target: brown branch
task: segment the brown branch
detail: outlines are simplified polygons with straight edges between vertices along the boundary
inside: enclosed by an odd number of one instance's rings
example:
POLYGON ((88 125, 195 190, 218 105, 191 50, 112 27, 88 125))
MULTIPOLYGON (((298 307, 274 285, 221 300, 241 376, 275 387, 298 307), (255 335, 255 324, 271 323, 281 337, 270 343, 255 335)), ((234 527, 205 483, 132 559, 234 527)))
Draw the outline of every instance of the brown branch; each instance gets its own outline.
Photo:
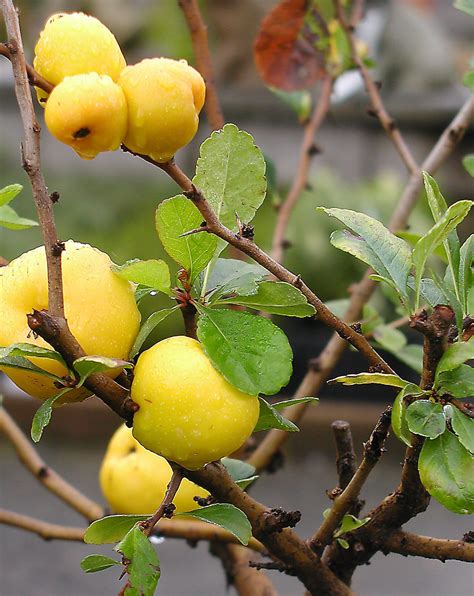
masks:
POLYGON ((356 42, 353 35, 353 27, 347 20, 341 0, 334 0, 335 9, 337 10, 338 19, 346 34, 350 47, 352 60, 359 70, 361 74, 368 94, 371 102, 371 111, 378 119, 387 134, 393 143, 408 171, 413 174, 419 171, 418 165, 399 130, 395 122, 386 110, 377 86, 371 77, 366 66, 358 53, 356 42))
POLYGON ((330 108, 330 102, 333 86, 333 80, 331 76, 326 76, 322 83, 321 93, 314 109, 311 117, 305 127, 299 157, 297 171, 290 189, 285 200, 279 207, 273 238, 272 253, 272 258, 278 262, 282 261, 286 241, 285 236, 291 214, 300 196, 306 185, 308 176, 311 159, 315 152, 314 138, 317 132, 325 118, 330 108))
POLYGON ((53 204, 50 198, 41 169, 40 154, 40 128, 35 115, 29 84, 26 64, 17 12, 11 0, 2 0, 2 10, 9 40, 7 46, 15 80, 15 91, 24 129, 24 142, 22 146, 22 153, 23 167, 30 179, 36 207, 42 231, 45 248, 48 274, 48 307, 53 316, 64 317, 64 310, 61 265, 61 254, 64 246, 58 239, 54 219, 53 204))
POLYGON ((443 562, 449 559, 470 562, 474 562, 474 544, 462 540, 442 539, 419 535, 399 530, 390 534, 383 542, 381 549, 384 554, 391 552, 397 553, 406 556, 416 556, 433 559, 437 559, 443 562))
POLYGON ((0 524, 8 525, 34 533, 46 540, 51 540, 55 539, 71 541, 77 541, 82 542, 85 532, 85 528, 73 527, 69 527, 47 522, 25 515, 4 509, 0 509, 0 524))
POLYGON ((356 460, 356 456, 354 448, 351 430, 349 422, 341 420, 336 420, 331 425, 336 447, 336 464, 339 481, 339 488, 343 490, 346 488, 357 469, 356 460))
POLYGON ((4 433, 15 449, 20 460, 23 464, 42 485, 58 497, 63 501, 90 521, 100 518, 104 515, 103 509, 97 504, 79 491, 65 480, 45 463, 36 451, 31 443, 4 408, 0 408, 0 431, 4 433))
MULTIPOLYGON (((450 155, 467 130, 474 114, 474 97, 469 97, 440 137, 424 161, 420 170, 411 176, 399 200, 389 224, 389 230, 395 231, 405 228, 409 217, 418 199, 422 184, 422 170, 434 174, 450 155)), ((348 345, 337 336, 333 335, 317 360, 317 367, 313 367, 309 370, 295 393, 294 397, 303 397, 309 395, 316 396, 332 372, 348 345)), ((250 457, 249 462, 259 470, 264 469, 269 463, 275 453, 279 450, 289 437, 288 433, 273 429, 267 435, 250 457)), ((349 306, 344 318, 348 322, 356 321, 360 317, 363 306, 370 298, 376 286, 376 282, 370 279, 370 269, 358 284, 353 287, 349 306)), ((284 416, 297 424, 302 418, 309 404, 299 404, 287 408, 282 412, 284 416)))
POLYGON ((181 484, 183 477, 183 473, 181 468, 176 466, 177 467, 173 467, 173 472, 161 504, 153 516, 149 519, 140 524, 145 535, 148 536, 152 533, 155 526, 162 517, 171 517, 175 508, 172 502, 181 484))
MULTIPOLYGON (((30 84, 43 90, 47 93, 50 93, 55 87, 45 79, 30 65, 26 63, 26 68, 28 79, 30 84)), ((7 45, 3 43, 0 43, 0 55, 2 55, 10 60, 11 58, 11 54, 9 49, 7 45)))
POLYGON ((213 130, 217 130, 223 127, 225 122, 216 88, 213 65, 209 49, 207 27, 203 19, 199 6, 198 0, 178 0, 178 3, 185 17, 190 32, 198 70, 204 78, 206 85, 206 92, 205 109, 208 121, 213 130))
POLYGON ((288 566, 312 594, 324 594, 328 596, 347 595, 351 593, 349 589, 332 574, 309 547, 297 535, 294 531, 288 528, 282 528, 276 519, 273 512, 244 492, 233 482, 223 465, 215 462, 207 465, 204 469, 192 472, 188 470, 184 472, 187 477, 210 492, 221 502, 231 503, 243 511, 247 516, 252 526, 253 535, 265 545, 269 552, 288 566))
POLYGON ((341 494, 335 498, 333 505, 330 512, 318 530, 309 541, 309 544, 316 553, 321 554, 325 546, 331 542, 333 538, 333 534, 340 524, 345 514, 357 503, 360 492, 369 475, 379 460, 384 450, 384 446, 390 426, 391 416, 391 407, 389 406, 382 414, 371 435, 368 442, 364 444, 364 458, 347 486, 341 494))

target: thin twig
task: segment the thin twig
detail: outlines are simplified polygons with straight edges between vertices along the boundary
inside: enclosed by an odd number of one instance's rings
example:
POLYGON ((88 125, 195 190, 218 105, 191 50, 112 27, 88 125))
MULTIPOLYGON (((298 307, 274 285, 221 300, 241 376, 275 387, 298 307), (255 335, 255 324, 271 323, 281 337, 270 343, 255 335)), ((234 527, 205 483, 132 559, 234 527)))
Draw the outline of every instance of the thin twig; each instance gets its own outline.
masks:
POLYGON ((225 121, 216 88, 213 65, 211 55, 209 49, 207 27, 203 19, 197 0, 178 0, 178 3, 184 15, 191 34, 192 43, 195 55, 197 68, 205 80, 206 86, 206 92, 205 109, 208 121, 213 130, 221 129, 224 125, 225 121))
POLYGON ((309 541, 310 546, 316 553, 321 554, 325 546, 332 540, 334 532, 340 524, 344 516, 357 501, 361 490, 371 472, 379 460, 384 450, 384 445, 390 427, 391 415, 391 407, 389 406, 382 414, 373 431, 368 441, 364 446, 364 457, 356 472, 343 492, 335 499, 330 512, 318 530, 309 541))
POLYGON ((373 113, 378 119, 400 155, 407 169, 411 173, 417 173, 419 169, 418 165, 400 132, 394 120, 388 113, 381 98, 378 87, 372 79, 367 68, 358 53, 356 42, 353 35, 353 27, 347 20, 341 0, 334 0, 334 4, 337 12, 338 19, 345 32, 350 45, 352 61, 355 63, 361 74, 368 94, 370 98, 373 113))
MULTIPOLYGON (((30 84, 43 90, 47 93, 50 93, 54 88, 54 86, 41 76, 31 65, 27 63, 26 66, 27 73, 30 84)), ((11 59, 11 54, 9 49, 7 45, 3 43, 0 43, 0 54, 9 59, 11 59)))
POLYGON ((314 139, 316 134, 325 118, 330 108, 330 102, 333 86, 333 78, 327 75, 322 82, 321 93, 314 109, 311 117, 305 127, 299 157, 297 171, 290 189, 284 202, 280 205, 273 235, 272 258, 278 262, 282 261, 284 249, 286 241, 285 237, 291 214, 302 192, 306 186, 311 159, 315 151, 314 139))
POLYGON ((336 463, 339 481, 339 488, 343 490, 346 488, 357 469, 357 460, 354 448, 350 424, 349 422, 341 420, 336 420, 331 425, 336 446, 336 463))
POLYGON ((12 526, 34 533, 46 540, 56 540, 77 541, 82 542, 85 532, 85 528, 64 526, 47 522, 25 515, 4 509, 0 509, 0 524, 12 526))
POLYGON ((474 562, 474 543, 469 543, 462 540, 442 539, 414 534, 400 530, 391 533, 383 542, 381 549, 385 554, 392 552, 405 556, 416 556, 433 559, 437 559, 443 562, 450 559, 469 562, 474 562))
POLYGON ((181 484, 183 477, 183 470, 179 467, 174 467, 173 472, 162 502, 153 516, 141 524, 144 534, 148 536, 152 533, 155 526, 162 517, 172 515, 174 509, 173 500, 181 484))
POLYGON ((103 508, 83 494, 65 480, 45 463, 41 458, 31 443, 26 437, 22 431, 4 408, 0 408, 0 431, 3 432, 15 449, 20 460, 36 479, 40 482, 51 492, 90 521, 102 517, 104 514, 103 508))
POLYGON ((53 316, 64 317, 64 309, 61 264, 61 254, 64 246, 58 239, 54 219, 53 204, 50 198, 41 169, 40 152, 40 128, 35 115, 29 84, 26 64, 17 12, 11 0, 2 0, 2 10, 9 40, 7 46, 15 80, 15 91, 24 129, 24 142, 22 146, 22 153, 23 167, 30 179, 36 207, 42 231, 46 254, 48 277, 48 308, 53 316))

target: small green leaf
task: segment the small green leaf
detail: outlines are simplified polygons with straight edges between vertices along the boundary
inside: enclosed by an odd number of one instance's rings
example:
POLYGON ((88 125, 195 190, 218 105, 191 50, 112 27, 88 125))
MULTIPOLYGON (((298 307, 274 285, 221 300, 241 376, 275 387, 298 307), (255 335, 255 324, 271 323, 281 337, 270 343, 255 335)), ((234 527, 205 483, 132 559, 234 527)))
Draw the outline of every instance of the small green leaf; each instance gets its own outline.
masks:
POLYGON ((305 317, 314 315, 316 311, 312 305, 308 303, 306 297, 295 287, 288 283, 282 282, 264 281, 259 283, 257 293, 249 296, 236 296, 220 300, 219 303, 229 303, 241 305, 250 308, 284 316, 305 317))
POLYGON ((337 538, 337 542, 342 548, 346 550, 349 549, 350 545, 348 541, 344 539, 340 538, 337 538))
POLYGON ((436 369, 436 378, 444 372, 452 370, 458 367, 465 362, 471 359, 474 359, 474 340, 472 339, 467 342, 460 342, 450 345, 446 350, 440 360, 436 369))
POLYGON ((451 511, 461 514, 474 514, 474 458, 450 431, 446 430, 443 434, 435 439, 425 441, 419 457, 419 470, 421 480, 426 489, 434 498, 451 511))
POLYGON ((122 554, 129 562, 126 567, 130 588, 125 592, 132 596, 153 596, 160 577, 160 571, 159 560, 155 550, 148 539, 138 527, 133 527, 114 549, 122 554))
POLYGON ((160 323, 172 313, 180 307, 177 305, 167 309, 163 309, 155 312, 147 319, 141 327, 129 354, 129 358, 132 359, 137 355, 146 339, 149 335, 156 327, 160 323))
POLYGON ((369 522, 371 518, 367 517, 362 519, 358 519, 358 518, 351 514, 346 514, 344 516, 339 528, 339 529, 334 532, 334 537, 337 538, 344 534, 355 530, 363 526, 369 522))
POLYGON ((268 276, 269 272, 260 265, 253 263, 249 263, 236 259, 222 259, 220 258, 215 261, 207 281, 208 295, 210 302, 214 302, 220 297, 232 294, 236 294, 240 296, 249 296, 257 293, 258 289, 258 283, 268 276))
MULTIPOLYGON (((415 270, 415 308, 418 309, 419 305, 420 285, 427 258, 432 252, 436 246, 447 240, 449 235, 465 218, 468 214, 472 206, 472 201, 466 200, 451 205, 443 215, 427 233, 418 241, 414 248, 412 257, 415 270)), ((450 260, 450 253, 448 248, 448 260, 450 260)), ((455 258, 458 262, 459 255, 455 258)), ((454 271, 458 272, 456 266, 454 271)), ((456 250, 458 255, 459 249, 456 250)))
POLYGON ((474 454, 474 419, 461 412, 457 407, 450 406, 451 412, 451 425, 454 432, 457 436, 461 444, 469 451, 474 454))
POLYGON ((152 260, 144 260, 134 259, 120 266, 113 265, 112 269, 116 275, 127 280, 169 295, 170 293, 170 272, 167 264, 162 260, 150 259, 152 260))
POLYGON ((353 232, 355 240, 359 236, 365 243, 363 254, 371 254, 371 261, 369 265, 377 264, 376 272, 383 277, 390 278, 402 296, 407 296, 407 279, 412 267, 411 252, 407 243, 393 234, 377 220, 364 214, 349 210, 333 208, 332 209, 318 208, 328 215, 337 219, 353 232))
POLYGON ((393 386, 394 387, 404 388, 409 382, 402 379, 395 374, 375 373, 359 373, 357 374, 353 374, 337 377, 328 381, 328 383, 341 383, 345 385, 376 384, 393 386))
POLYGON ((105 570, 114 566, 121 565, 121 563, 109 557, 101 555, 94 554, 86 557, 82 560, 80 564, 82 569, 85 573, 93 573, 105 570))
POLYGON ((0 348, 0 360, 8 356, 17 356, 25 358, 31 357, 51 359, 58 362, 67 369, 68 368, 62 356, 54 350, 33 344, 25 343, 16 343, 4 348, 0 348))
POLYGON ((392 429, 397 437, 408 446, 411 446, 411 441, 412 439, 410 430, 409 430, 406 418, 406 413, 407 407, 405 403, 405 397, 412 396, 417 396, 423 393, 421 389, 416 385, 412 384, 408 384, 405 388, 400 391, 394 401, 391 418, 392 429))
POLYGON ((232 384, 243 392, 252 395, 261 393, 269 395, 276 393, 289 382, 292 371, 292 351, 285 333, 267 319, 242 312, 227 310, 205 308, 198 306, 200 314, 197 333, 206 354, 210 359, 214 367, 232 384))
POLYGON ((474 368, 464 364, 452 370, 444 372, 438 375, 437 380, 437 391, 442 394, 445 393, 457 398, 468 398, 474 396, 474 368))
POLYGON ((421 374, 423 366, 423 349, 422 345, 414 344, 409 344, 404 347, 397 352, 392 353, 397 359, 405 364, 417 372, 421 374))
POLYGON ((409 430, 413 433, 432 439, 434 439, 443 433, 446 428, 446 421, 443 410, 443 406, 439 403, 434 403, 428 400, 418 400, 408 406, 406 410, 406 419, 409 430))
MULTIPOLYGON (((396 235, 401 238, 408 242, 413 249, 417 242, 421 239, 423 235, 415 233, 411 231, 403 230, 399 230, 396 235)), ((441 244, 434 249, 433 254, 441 259, 444 263, 448 262, 446 251, 443 245, 441 244)))
POLYGON ((120 540, 138 523, 146 520, 151 516, 149 515, 111 515, 95 521, 90 524, 85 533, 84 540, 85 544, 107 544, 115 543, 120 540))
POLYGON ((467 315, 470 311, 469 304, 469 292, 474 288, 474 275, 472 266, 474 257, 474 235, 471 235, 463 244, 460 250, 459 282, 460 291, 463 311, 463 315, 467 315))
POLYGON ((227 471, 231 477, 243 490, 250 484, 255 481, 259 476, 255 474, 256 470, 255 467, 241 460, 225 457, 221 459, 221 463, 226 467, 227 471))
POLYGON ((53 396, 44 401, 38 409, 33 417, 30 434, 32 439, 35 443, 39 442, 42 436, 44 430, 51 420, 53 405, 61 396, 72 390, 70 387, 66 387, 53 396))
POLYGON ((474 0, 455 0, 454 3, 454 7, 472 16, 474 16, 474 0))
POLYGON ((187 516, 185 517, 194 517, 198 519, 218 526, 232 533, 243 545, 247 545, 252 535, 252 529, 249 521, 247 517, 241 510, 230 504, 223 503, 221 504, 215 504, 207 506, 194 510, 183 513, 177 514, 173 517, 187 516))
MULTIPOLYGON (((462 163, 466 171, 473 177, 474 177, 474 154, 469 154, 463 157, 462 163)), ((474 86, 474 72, 471 73, 472 82, 473 88, 474 86)))
POLYGON ((208 264, 214 255, 217 245, 217 237, 206 232, 202 232, 186 236, 181 235, 201 226, 203 218, 196 206, 183 195, 178 195, 160 203, 156 211, 156 228, 164 248, 169 255, 188 272, 191 283, 196 277, 208 264))
POLYGON ((6 186, 0 189, 0 206, 6 205, 16 197, 22 190, 23 186, 19 184, 14 184, 6 186))
POLYGON ((91 374, 100 373, 110 370, 122 369, 125 368, 129 369, 134 367, 131 363, 123 360, 105 357, 103 356, 85 356, 75 360, 73 364, 75 370, 78 374, 80 378, 79 383, 80 387, 91 374))
MULTIPOLYGON (((420 293, 426 303, 433 307, 447 302, 448 301, 443 287, 438 286, 435 281, 429 278, 422 278, 420 281, 420 293)), ((413 276, 409 276, 407 285, 411 290, 415 291, 415 280, 413 276)))
POLYGON ((273 428, 289 432, 298 432, 299 428, 279 412, 287 407, 302 403, 312 402, 317 403, 319 399, 311 397, 304 397, 287 400, 273 404, 269 404, 265 399, 259 397, 260 405, 260 413, 259 418, 253 432, 256 432, 273 428))
POLYGON ((16 368, 16 369, 29 371, 52 379, 56 381, 61 381, 60 377, 41 368, 37 366, 31 362, 27 358, 20 356, 14 356, 9 355, 5 356, 0 356, 0 367, 16 368))
MULTIPOLYGON (((196 167, 196 173, 193 182, 203 193, 221 222, 228 228, 236 231, 238 228, 237 215, 244 224, 250 222, 265 198, 266 188, 265 170, 266 166, 264 157, 261 151, 255 144, 251 135, 238 129, 234 124, 226 124, 221 130, 213 132, 209 138, 201 145, 200 154, 196 167)), ((221 240, 219 244, 222 250, 223 244, 221 240)))
POLYGON ((15 210, 8 205, 0 205, 0 226, 13 230, 21 230, 28 229, 32 227, 38 226, 38 223, 36 221, 21 217, 17 214, 15 210))
POLYGON ((405 347, 407 341, 403 333, 397 329, 392 328, 386 325, 380 325, 373 330, 373 337, 381 347, 392 353, 396 353, 405 347))
POLYGON ((291 108, 296 114, 300 122, 304 122, 309 118, 311 111, 312 101, 310 92, 306 90, 301 90, 290 92, 283 91, 274 87, 268 87, 268 89, 291 108))

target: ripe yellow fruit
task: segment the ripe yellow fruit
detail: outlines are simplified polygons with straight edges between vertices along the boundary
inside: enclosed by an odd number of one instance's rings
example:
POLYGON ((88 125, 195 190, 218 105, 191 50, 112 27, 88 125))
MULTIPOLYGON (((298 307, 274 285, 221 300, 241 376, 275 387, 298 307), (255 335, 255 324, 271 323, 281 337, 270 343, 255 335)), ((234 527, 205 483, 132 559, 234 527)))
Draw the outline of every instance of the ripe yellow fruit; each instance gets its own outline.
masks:
MULTIPOLYGON (((53 85, 57 85, 67 76, 95 72, 99 74, 106 74, 116 81, 126 64, 123 54, 114 36, 107 27, 94 17, 79 13, 59 13, 50 17, 41 33, 35 49, 34 67, 36 71, 53 85)), ((49 94, 37 88, 38 99, 43 106, 49 94)))
MULTIPOLYGON (((69 240, 65 244, 62 259, 65 314, 71 331, 87 354, 126 359, 139 330, 140 314, 137 308, 132 284, 114 274, 111 269, 112 263, 108 255, 90 246, 69 240)), ((34 310, 48 309, 47 271, 44 247, 40 247, 23 254, 0 269, 0 346, 4 347, 16 343, 29 343, 49 347, 40 337, 35 338, 28 327, 26 315, 34 310)), ((33 372, 6 367, 1 368, 22 390, 43 400, 59 392, 51 378, 33 372)), ((59 376, 65 375, 67 371, 60 363, 49 359, 29 358, 34 364, 59 376)), ((81 400, 91 394, 85 389, 75 390, 65 394, 56 404, 81 400)))
POLYGON ((200 74, 184 61, 176 61, 162 58, 144 59, 138 64, 123 69, 118 82, 125 94, 128 107, 128 128, 124 143, 128 148, 137 153, 148 155, 157 162, 164 162, 170 160, 177 150, 189 143, 196 133, 199 121, 198 115, 204 101, 205 91, 205 84, 200 74))
MULTIPOLYGON (((171 467, 165 459, 147 450, 133 438, 131 430, 124 425, 115 432, 110 441, 101 468, 99 478, 103 494, 113 512, 125 514, 152 514, 158 508, 162 501, 172 474, 171 467)), ((209 495, 205 490, 184 478, 172 503, 176 506, 175 513, 181 513, 198 508, 198 504, 194 500, 194 496, 205 497, 209 495)))
POLYGON ((93 159, 99 152, 116 150, 120 145, 126 133, 127 125, 127 108, 125 96, 121 88, 108 76, 95 73, 89 73, 67 77, 57 85, 51 93, 46 106, 45 115, 46 124, 51 134, 61 142, 70 146, 84 159, 93 159))
POLYGON ((134 415, 133 436, 145 447, 190 470, 198 469, 208 463, 229 455, 240 447, 253 431, 259 416, 259 402, 257 397, 245 394, 227 382, 213 366, 205 354, 199 342, 191 338, 178 336, 165 339, 141 354, 135 368, 131 392, 132 399, 141 407, 134 415))

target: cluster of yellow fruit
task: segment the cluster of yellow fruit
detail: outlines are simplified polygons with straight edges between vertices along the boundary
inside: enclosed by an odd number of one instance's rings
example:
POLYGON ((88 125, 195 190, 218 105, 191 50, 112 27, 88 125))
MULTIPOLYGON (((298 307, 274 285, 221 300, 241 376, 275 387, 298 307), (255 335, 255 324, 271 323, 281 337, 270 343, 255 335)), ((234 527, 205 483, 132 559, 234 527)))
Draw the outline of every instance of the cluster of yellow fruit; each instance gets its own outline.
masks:
MULTIPOLYGON (((208 359, 198 341, 187 337, 170 337, 140 354, 135 369, 131 392, 132 399, 141 407, 134 415, 133 436, 146 448, 189 469, 197 469, 238 449, 253 431, 259 415, 258 397, 244 394, 225 380, 208 359)), ((140 315, 134 297, 134 285, 113 273, 109 256, 88 245, 67 241, 62 258, 65 313, 71 331, 88 354, 127 359, 139 329, 140 315)), ((48 346, 40 337, 30 337, 26 313, 48 308, 47 272, 44 247, 26 253, 0 269, 0 347, 25 342, 48 346)), ((51 378, 31 370, 2 366, 2 370, 20 387, 31 395, 43 400, 59 392, 51 378)), ((69 373, 58 361, 43 358, 30 358, 32 363, 60 377, 69 373)), ((91 393, 82 388, 64 394, 62 403, 82 400, 91 393)))
POLYGON ((45 121, 50 132, 60 141, 70 146, 84 159, 93 159, 99 152, 115 150, 123 143, 133 152, 146 155, 158 162, 170 161, 176 151, 190 142, 198 129, 198 116, 205 100, 205 83, 200 74, 185 61, 162 58, 146 59, 135 65, 128 66, 114 35, 96 18, 81 13, 55 14, 48 20, 35 48, 34 68, 38 73, 55 86, 50 95, 37 88, 38 99, 45 108, 45 121))

